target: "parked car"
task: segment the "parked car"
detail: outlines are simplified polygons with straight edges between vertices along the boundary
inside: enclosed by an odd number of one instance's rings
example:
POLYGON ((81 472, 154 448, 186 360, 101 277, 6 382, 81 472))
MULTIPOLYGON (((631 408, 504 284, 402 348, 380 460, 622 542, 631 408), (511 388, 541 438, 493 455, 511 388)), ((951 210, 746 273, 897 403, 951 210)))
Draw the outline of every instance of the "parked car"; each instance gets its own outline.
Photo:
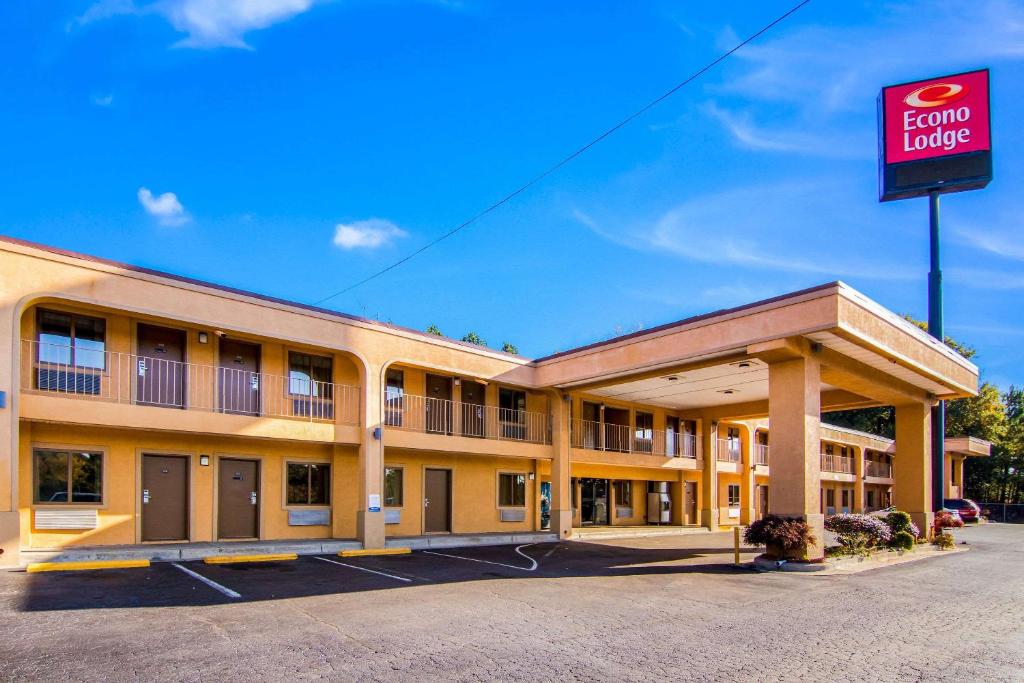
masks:
POLYGON ((977 522, 980 516, 980 508, 973 500, 967 499, 944 499, 944 508, 949 510, 956 511, 964 522, 977 522))

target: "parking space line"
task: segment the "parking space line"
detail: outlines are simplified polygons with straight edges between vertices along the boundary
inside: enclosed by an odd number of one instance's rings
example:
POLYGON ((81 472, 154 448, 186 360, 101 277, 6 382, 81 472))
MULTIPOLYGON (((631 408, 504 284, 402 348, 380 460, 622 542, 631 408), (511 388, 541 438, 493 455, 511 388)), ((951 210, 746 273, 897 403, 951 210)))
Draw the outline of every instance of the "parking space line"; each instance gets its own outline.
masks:
POLYGON ((314 557, 314 559, 349 568, 358 570, 383 576, 404 582, 411 583, 412 579, 407 578, 364 567, 341 562, 326 558, 318 557, 314 557))
POLYGON ((464 560, 469 561, 494 565, 518 570, 531 572, 536 570, 538 566, 537 561, 522 552, 521 548, 527 547, 534 544, 525 544, 515 548, 515 552, 526 559, 530 561, 532 566, 528 568, 499 562, 461 556, 431 551, 422 551, 423 553, 438 556, 464 560))
POLYGON ((171 562, 171 565, 227 596, 234 599, 241 598, 240 594, 192 570, 187 568, 180 564, 171 562))

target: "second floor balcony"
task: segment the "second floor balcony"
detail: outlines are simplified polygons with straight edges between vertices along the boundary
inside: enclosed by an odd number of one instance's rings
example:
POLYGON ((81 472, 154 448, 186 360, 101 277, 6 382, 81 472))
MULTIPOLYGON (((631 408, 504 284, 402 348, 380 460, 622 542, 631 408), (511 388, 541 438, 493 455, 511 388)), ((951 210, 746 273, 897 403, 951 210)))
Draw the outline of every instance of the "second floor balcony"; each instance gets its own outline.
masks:
POLYGON ((721 462, 740 463, 742 460, 741 443, 738 439, 732 438, 727 439, 717 439, 717 460, 721 462))
POLYGON ((825 472, 848 474, 854 474, 853 458, 848 456, 833 454, 826 452, 821 454, 821 470, 825 472))
POLYGON ((516 441, 537 444, 551 444, 550 422, 546 413, 505 408, 402 393, 384 398, 384 427, 432 434, 487 439, 516 441))
POLYGON ((307 377, 283 376, 227 367, 181 362, 147 356, 24 340, 22 344, 22 391, 65 396, 77 399, 173 409, 348 424, 357 424, 359 416, 360 387, 311 380, 307 377))
POLYGON ((571 447, 580 449, 626 453, 634 453, 666 457, 696 458, 696 438, 693 434, 668 430, 638 429, 630 426, 579 419, 572 419, 571 424, 571 447))
POLYGON ((866 476, 880 478, 892 478, 892 467, 891 463, 869 460, 865 460, 865 472, 866 476))
POLYGON ((769 446, 766 444, 756 444, 755 449, 755 465, 767 466, 769 463, 769 446))

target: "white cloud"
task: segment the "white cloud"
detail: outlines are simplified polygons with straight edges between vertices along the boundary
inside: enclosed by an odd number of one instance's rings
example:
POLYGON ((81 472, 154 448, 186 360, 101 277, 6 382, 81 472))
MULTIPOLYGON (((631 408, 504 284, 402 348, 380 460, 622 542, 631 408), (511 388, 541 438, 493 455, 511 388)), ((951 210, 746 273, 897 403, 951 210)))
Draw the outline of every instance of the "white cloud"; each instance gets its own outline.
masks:
POLYGON ((115 97, 111 94, 106 95, 96 95, 92 96, 91 100, 93 104, 97 106, 106 108, 112 106, 115 97))
POLYGON ((180 47, 203 48, 229 47, 246 49, 250 47, 245 41, 246 34, 286 21, 309 10, 317 0, 156 0, 142 5, 129 0, 99 0, 74 21, 72 25, 83 25, 121 15, 159 15, 186 36, 174 45, 180 47))
POLYGON ((188 222, 190 217, 174 192, 166 192, 156 197, 148 188, 141 187, 137 194, 139 202, 147 212, 156 219, 160 225, 169 226, 178 226, 188 222))
POLYGON ((406 232, 390 221, 373 218, 346 224, 338 224, 336 228, 333 243, 342 249, 349 250, 360 248, 373 249, 389 245, 396 239, 406 236, 406 232))
POLYGON ((1018 226, 1018 234, 1012 234, 1008 231, 987 230, 971 226, 959 226, 953 230, 959 241, 977 249, 1006 258, 1024 261, 1024 233, 1021 233, 1018 226))

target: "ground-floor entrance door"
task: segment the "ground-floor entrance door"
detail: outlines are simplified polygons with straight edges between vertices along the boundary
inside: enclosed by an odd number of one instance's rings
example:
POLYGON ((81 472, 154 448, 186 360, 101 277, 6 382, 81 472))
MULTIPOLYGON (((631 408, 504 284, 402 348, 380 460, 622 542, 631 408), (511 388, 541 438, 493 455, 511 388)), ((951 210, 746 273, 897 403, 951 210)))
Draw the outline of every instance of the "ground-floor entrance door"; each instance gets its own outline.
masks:
POLYGON ((600 526, 609 524, 609 480, 603 479, 581 478, 579 482, 580 486, 580 503, 581 525, 586 526, 600 526))
POLYGON ((188 456, 143 454, 142 459, 142 522, 141 541, 189 541, 189 461, 188 456))
POLYGON ((758 485, 756 488, 756 493, 755 508, 757 516, 757 519, 762 519, 767 515, 768 507, 768 485, 758 485))
POLYGON ((424 493, 424 533, 451 533, 451 471, 447 469, 433 469, 429 468, 425 470, 424 493))
POLYGON ((698 520, 697 497, 697 482, 687 481, 684 485, 684 513, 686 518, 683 524, 697 524, 698 520))
POLYGON ((257 538, 259 534, 259 461, 229 458, 221 458, 219 462, 218 479, 218 539, 257 538))
POLYGON ((540 518, 541 522, 540 527, 541 530, 549 530, 551 522, 551 482, 547 480, 542 480, 540 487, 540 494, 539 498, 540 510, 540 518))

